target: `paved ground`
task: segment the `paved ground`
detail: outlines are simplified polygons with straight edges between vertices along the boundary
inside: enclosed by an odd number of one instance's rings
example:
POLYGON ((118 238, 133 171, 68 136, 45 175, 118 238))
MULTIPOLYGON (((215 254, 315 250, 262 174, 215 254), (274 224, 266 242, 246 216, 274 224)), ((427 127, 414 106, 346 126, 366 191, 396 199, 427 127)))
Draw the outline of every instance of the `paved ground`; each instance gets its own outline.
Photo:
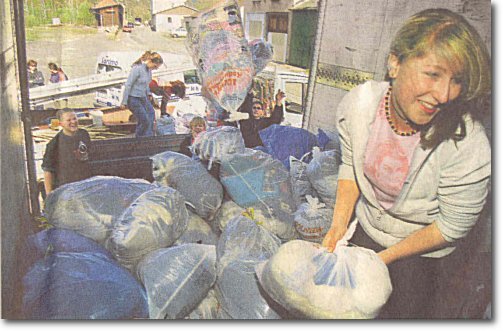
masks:
MULTIPOLYGON (((141 51, 150 50, 180 54, 188 54, 185 44, 185 38, 172 39, 165 33, 151 31, 147 26, 134 27, 132 34, 120 31, 116 34, 93 28, 85 28, 89 33, 76 34, 57 27, 44 28, 44 39, 26 43, 27 59, 35 59, 38 63, 38 67, 43 73, 47 81, 50 75, 47 66, 49 62, 54 62, 62 67, 69 77, 73 78, 86 76, 95 73, 97 56, 102 51, 141 51)), ((69 98, 69 106, 77 108, 86 107, 92 107, 94 93, 82 96, 69 98)))

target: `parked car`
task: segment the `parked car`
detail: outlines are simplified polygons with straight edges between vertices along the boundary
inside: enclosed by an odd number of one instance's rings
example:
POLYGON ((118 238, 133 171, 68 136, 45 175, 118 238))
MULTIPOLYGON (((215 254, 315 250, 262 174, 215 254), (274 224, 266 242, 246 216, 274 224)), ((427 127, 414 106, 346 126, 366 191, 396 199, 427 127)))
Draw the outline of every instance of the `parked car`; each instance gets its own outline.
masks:
POLYGON ((134 24, 128 22, 127 24, 123 26, 122 31, 124 32, 131 33, 134 27, 134 24))
POLYGON ((174 38, 183 37, 187 37, 187 30, 183 27, 182 27, 172 30, 171 35, 174 38))

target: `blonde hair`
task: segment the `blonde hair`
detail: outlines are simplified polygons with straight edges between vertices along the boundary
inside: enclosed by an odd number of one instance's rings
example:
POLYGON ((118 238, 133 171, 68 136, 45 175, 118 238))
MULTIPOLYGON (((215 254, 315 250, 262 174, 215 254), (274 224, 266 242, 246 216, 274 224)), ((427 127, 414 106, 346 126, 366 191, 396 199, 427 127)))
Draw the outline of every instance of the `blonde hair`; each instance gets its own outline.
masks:
MULTIPOLYGON (((490 66, 490 58, 485 44, 476 30, 468 22, 464 17, 449 10, 437 8, 424 10, 414 15, 407 20, 397 33, 391 45, 390 54, 396 56, 400 63, 410 58, 422 57, 430 51, 442 57, 452 64, 455 69, 460 68, 459 79, 462 89, 459 97, 445 105, 443 111, 439 112, 427 126, 421 130, 421 144, 423 148, 432 148, 443 141, 450 139, 461 141, 466 135, 465 114, 470 114, 473 119, 479 120, 489 108, 484 105, 489 95, 491 87, 490 66)), ((391 80, 388 74, 387 80, 391 80)))
POLYGON ((72 109, 68 108, 64 108, 59 110, 58 110, 56 114, 57 118, 61 121, 64 114, 70 113, 74 113, 76 112, 72 109))
POLYGON ((133 61, 133 65, 137 65, 150 59, 155 52, 148 50, 146 50, 134 63, 133 61))
POLYGON ((431 51, 443 57, 453 64, 458 65, 462 68, 461 79, 463 89, 459 98, 463 101, 469 101, 480 97, 488 93, 491 87, 490 68, 490 58, 485 44, 479 34, 464 17, 449 10, 437 8, 424 10, 409 18, 397 33, 391 45, 390 53, 396 56, 402 62, 409 58, 420 57, 431 51))
POLYGON ((202 125, 206 126, 206 122, 203 117, 197 116, 190 121, 189 125, 191 129, 196 126, 198 125, 202 125))

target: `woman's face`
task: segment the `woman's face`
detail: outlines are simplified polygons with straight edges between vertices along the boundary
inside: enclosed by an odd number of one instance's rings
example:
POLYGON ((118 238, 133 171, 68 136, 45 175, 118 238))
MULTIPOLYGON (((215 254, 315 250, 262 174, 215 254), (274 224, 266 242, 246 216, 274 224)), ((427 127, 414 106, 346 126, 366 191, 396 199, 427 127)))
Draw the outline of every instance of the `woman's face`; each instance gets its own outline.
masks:
POLYGON ((454 62, 449 62, 443 58, 436 56, 434 52, 429 52, 425 56, 407 59, 400 64, 396 56, 391 55, 389 61, 390 67, 389 76, 394 79, 393 84, 392 96, 393 104, 398 115, 403 118, 417 125, 424 125, 429 123, 435 116, 438 112, 442 111, 442 106, 456 99, 460 94, 462 89, 459 72, 459 65, 456 66, 454 62))
POLYGON ((158 69, 161 65, 161 64, 154 63, 154 62, 149 60, 149 61, 146 62, 147 67, 151 70, 154 70, 158 69))

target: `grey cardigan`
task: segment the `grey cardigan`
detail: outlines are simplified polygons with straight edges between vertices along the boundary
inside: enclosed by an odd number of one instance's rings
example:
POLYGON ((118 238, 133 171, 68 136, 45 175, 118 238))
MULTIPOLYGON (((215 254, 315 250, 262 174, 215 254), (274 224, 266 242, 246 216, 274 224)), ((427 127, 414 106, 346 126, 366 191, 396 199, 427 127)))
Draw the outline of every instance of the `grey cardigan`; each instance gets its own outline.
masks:
MULTIPOLYGON (((369 136, 371 125, 375 118, 378 105, 390 83, 370 81, 357 87, 348 93, 339 104, 336 117, 338 131, 340 136, 342 152, 342 163, 339 170, 339 179, 355 180, 361 192, 355 208, 355 217, 368 235, 381 246, 389 247, 397 243, 423 227, 435 222, 445 240, 449 242, 465 237, 476 222, 486 200, 488 189, 488 183, 491 172, 491 149, 483 126, 469 117, 465 117, 467 135, 462 141, 455 142, 451 140, 445 141, 433 149, 424 149, 419 145, 414 152, 409 172, 402 189, 393 206, 387 210, 383 209, 378 202, 371 185, 364 174, 364 154, 369 136)), ((451 246, 423 255, 427 257, 442 257, 452 252, 455 248, 451 246)))
POLYGON ((150 93, 149 84, 152 79, 152 73, 144 63, 137 65, 133 65, 125 85, 125 88, 121 104, 123 105, 127 105, 129 96, 138 97, 147 97, 150 93))

